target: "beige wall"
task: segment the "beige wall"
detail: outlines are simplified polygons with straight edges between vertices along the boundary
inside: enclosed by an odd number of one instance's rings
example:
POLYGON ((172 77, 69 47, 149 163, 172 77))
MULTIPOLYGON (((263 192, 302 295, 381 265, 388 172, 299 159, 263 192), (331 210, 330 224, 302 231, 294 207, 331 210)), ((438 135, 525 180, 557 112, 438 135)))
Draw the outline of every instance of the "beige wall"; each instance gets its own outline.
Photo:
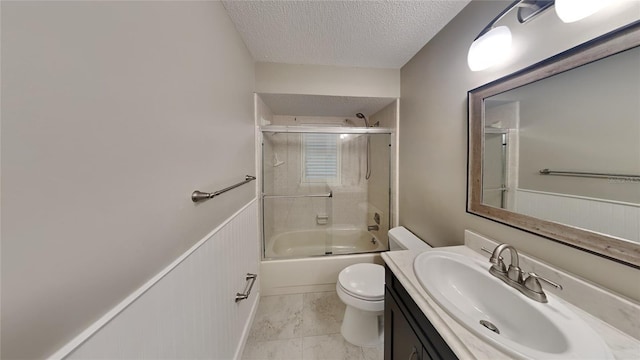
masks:
POLYGON ((237 182, 254 172, 254 138, 253 117, 254 63, 220 2, 12 2, 2 1, 2 358, 40 358, 52 353, 190 247, 255 196, 254 185, 247 185, 198 206, 188 198, 194 189, 213 191, 237 182))
POLYGON ((342 96, 375 97, 386 97, 397 98, 400 93, 400 69, 385 69, 308 65, 298 65, 256 62, 256 92, 261 93, 321 95, 342 96))
POLYGON ((463 229, 470 229, 502 242, 511 243, 522 251, 635 299, 640 300, 640 284, 637 280, 640 274, 638 270, 466 213, 466 160, 467 118, 466 99, 467 91, 538 61, 637 18, 639 2, 626 2, 627 9, 618 14, 621 5, 610 8, 578 23, 562 24, 551 10, 526 25, 512 25, 515 50, 508 65, 473 74, 467 67, 467 51, 472 41, 486 24, 508 5, 509 1, 476 1, 471 3, 401 69, 400 172, 400 223, 435 246, 463 244, 463 229))

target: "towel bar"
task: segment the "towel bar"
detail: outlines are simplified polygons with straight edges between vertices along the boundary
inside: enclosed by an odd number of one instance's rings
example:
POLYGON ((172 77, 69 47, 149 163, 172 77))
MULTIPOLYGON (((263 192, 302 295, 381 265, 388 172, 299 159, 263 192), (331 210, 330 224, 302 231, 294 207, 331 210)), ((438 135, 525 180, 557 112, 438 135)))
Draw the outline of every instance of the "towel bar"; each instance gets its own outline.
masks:
POLYGON ((246 175, 244 181, 238 183, 218 191, 212 193, 202 192, 198 190, 194 191, 191 195, 191 198, 194 203, 207 200, 240 186, 249 182, 256 180, 256 176, 246 175))
POLYGON ((245 287, 245 291, 242 293, 237 293, 235 297, 235 302, 238 302, 247 299, 249 296, 253 286, 257 277, 257 274, 246 273, 246 278, 248 286, 245 287))

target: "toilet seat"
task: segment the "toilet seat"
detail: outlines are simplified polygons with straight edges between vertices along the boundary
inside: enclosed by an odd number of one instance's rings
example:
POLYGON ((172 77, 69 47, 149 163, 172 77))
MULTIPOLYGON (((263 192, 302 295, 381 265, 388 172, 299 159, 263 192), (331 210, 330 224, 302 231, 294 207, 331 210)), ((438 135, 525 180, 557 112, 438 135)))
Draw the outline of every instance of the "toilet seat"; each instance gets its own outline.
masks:
POLYGON ((384 299, 384 269, 381 265, 366 263, 361 263, 348 266, 340 272, 338 280, 339 287, 347 294, 361 300, 368 301, 380 301, 384 299))

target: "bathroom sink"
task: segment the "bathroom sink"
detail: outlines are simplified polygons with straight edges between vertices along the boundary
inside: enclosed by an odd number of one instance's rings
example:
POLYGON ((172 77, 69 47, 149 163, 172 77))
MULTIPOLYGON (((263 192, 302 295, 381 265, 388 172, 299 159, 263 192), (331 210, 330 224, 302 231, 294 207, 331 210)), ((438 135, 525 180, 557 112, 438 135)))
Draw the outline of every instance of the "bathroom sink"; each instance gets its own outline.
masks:
POLYGON ((491 264, 465 255, 444 250, 432 250, 421 254, 414 260, 414 271, 421 285, 432 298, 450 315, 465 327, 486 341, 514 357, 536 359, 568 358, 579 359, 613 359, 611 351, 597 333, 559 299, 548 293, 548 303, 541 303, 531 300, 487 272, 491 264))

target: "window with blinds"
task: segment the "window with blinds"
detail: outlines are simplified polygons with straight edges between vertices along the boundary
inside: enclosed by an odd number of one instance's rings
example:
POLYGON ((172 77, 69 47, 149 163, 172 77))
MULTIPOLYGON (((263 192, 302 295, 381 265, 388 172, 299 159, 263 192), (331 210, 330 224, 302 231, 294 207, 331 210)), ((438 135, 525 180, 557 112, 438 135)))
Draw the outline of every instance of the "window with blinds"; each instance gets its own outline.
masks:
POLYGON ((334 183, 339 182, 340 176, 340 151, 339 134, 325 134, 303 133, 303 168, 302 182, 327 182, 334 183))

